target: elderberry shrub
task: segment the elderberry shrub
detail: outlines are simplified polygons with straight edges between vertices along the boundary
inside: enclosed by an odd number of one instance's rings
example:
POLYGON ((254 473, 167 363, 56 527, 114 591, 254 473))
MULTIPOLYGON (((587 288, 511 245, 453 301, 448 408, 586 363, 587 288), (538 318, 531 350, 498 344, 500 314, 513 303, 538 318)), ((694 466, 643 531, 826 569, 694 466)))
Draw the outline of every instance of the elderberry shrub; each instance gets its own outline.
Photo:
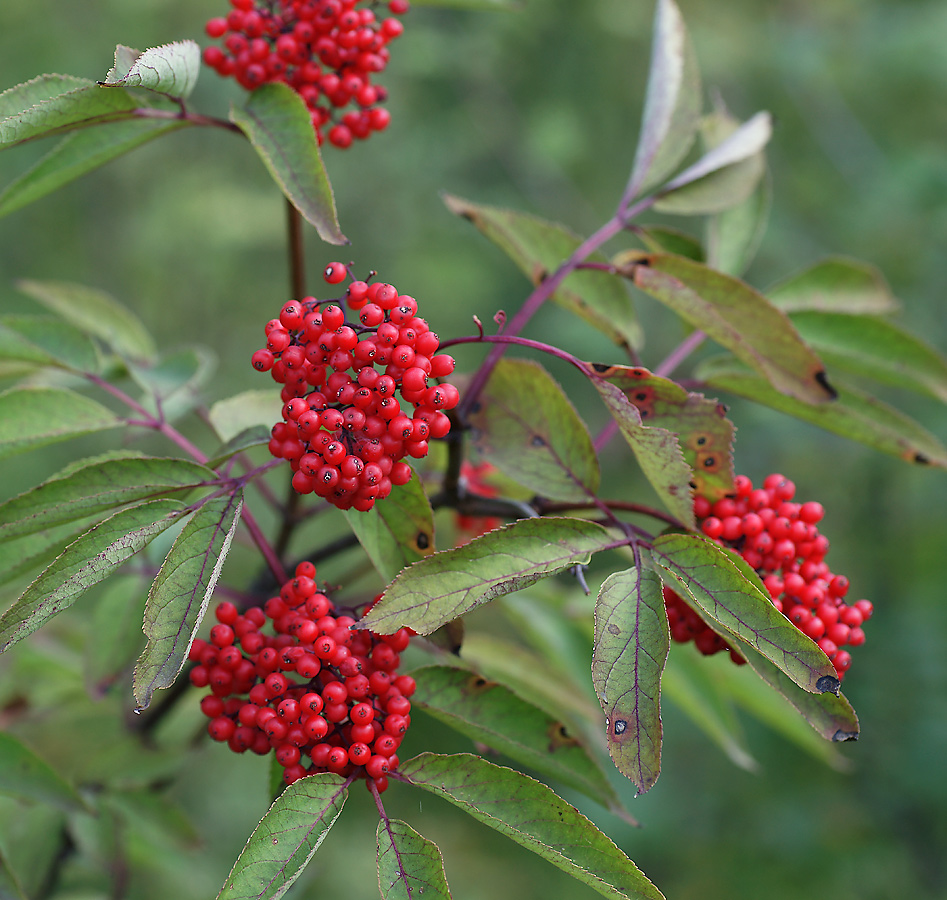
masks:
POLYGON ((232 602, 221 602, 215 609, 216 622, 207 641, 195 639, 188 657, 198 664, 189 672, 192 684, 212 691, 201 699, 201 710, 210 720, 206 729, 214 740, 227 743, 233 752, 275 753, 287 785, 309 774, 328 772, 370 780, 380 793, 388 787, 387 774, 397 768, 399 745, 409 725, 414 678, 397 674, 401 653, 414 633, 404 627, 390 636, 352 630, 356 619, 339 613, 332 601, 315 585, 316 567, 306 561, 297 566, 294 575, 261 607, 249 607, 242 614, 232 602))
MULTIPOLYGON (((840 680, 851 665, 851 655, 843 646, 858 647, 866 641, 862 625, 872 616, 873 604, 864 598, 849 605, 843 600, 849 589, 849 579, 832 573, 824 560, 830 544, 816 526, 825 512, 818 502, 794 503, 795 484, 777 472, 765 479, 762 488, 754 489, 750 479, 742 475, 735 478, 736 494, 713 502, 702 496, 695 497, 694 510, 702 532, 717 543, 730 548, 759 573, 773 603, 798 629, 815 641, 834 664, 840 680)), ((683 643, 693 640, 702 654, 709 655, 728 649, 736 664, 746 661, 700 618, 674 591, 664 588, 664 598, 673 640, 683 643)))
MULTIPOLYGON (((387 283, 352 280, 344 298, 319 301, 314 296, 286 303, 280 314, 266 325, 267 345, 252 355, 252 364, 258 371, 268 371, 282 385, 283 421, 274 426, 268 448, 274 457, 288 459, 294 472, 292 483, 297 493, 315 493, 341 509, 368 510, 393 487, 410 481, 411 469, 403 457, 420 458, 427 454, 430 439, 444 438, 451 428, 447 412, 460 400, 457 388, 449 383, 429 383, 454 372, 453 357, 437 353, 439 338, 418 315, 416 300, 387 283), (343 305, 358 316, 350 322, 343 305)), ((339 284, 348 274, 346 266, 332 262, 323 273, 328 284, 339 284)))
MULTIPOLYGON (((208 20, 205 30, 209 37, 222 40, 222 46, 213 45, 204 49, 203 60, 223 77, 233 77, 244 88, 251 91, 268 82, 284 82, 296 91, 306 103, 320 145, 326 128, 329 144, 347 149, 355 139, 365 139, 372 133, 387 128, 391 116, 381 104, 388 98, 386 89, 371 82, 374 76, 385 69, 389 60, 388 43, 403 33, 402 21, 388 16, 379 21, 371 4, 362 4, 360 0, 229 0, 233 8, 227 16, 208 20)), ((408 0, 390 0, 388 10, 396 16, 407 12, 408 0)))

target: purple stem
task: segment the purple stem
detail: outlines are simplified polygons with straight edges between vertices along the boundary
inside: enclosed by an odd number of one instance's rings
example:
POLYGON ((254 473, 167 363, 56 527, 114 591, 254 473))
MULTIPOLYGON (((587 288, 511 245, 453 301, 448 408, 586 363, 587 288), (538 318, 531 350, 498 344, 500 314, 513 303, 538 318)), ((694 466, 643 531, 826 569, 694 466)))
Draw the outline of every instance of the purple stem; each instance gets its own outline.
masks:
POLYGON ((702 330, 695 330, 682 341, 654 370, 654 374, 661 377, 667 377, 708 337, 702 330))

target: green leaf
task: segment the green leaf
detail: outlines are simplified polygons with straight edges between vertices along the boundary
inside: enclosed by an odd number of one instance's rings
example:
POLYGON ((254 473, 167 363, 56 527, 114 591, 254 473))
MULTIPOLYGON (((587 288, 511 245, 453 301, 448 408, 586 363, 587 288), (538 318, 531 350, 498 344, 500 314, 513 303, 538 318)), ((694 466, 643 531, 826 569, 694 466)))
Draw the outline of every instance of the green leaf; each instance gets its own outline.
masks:
POLYGON ((274 802, 254 831, 218 895, 218 900, 274 900, 284 894, 305 868, 341 812, 347 793, 343 779, 334 774, 324 773, 305 777, 288 786, 274 802))
POLYGON ((762 111, 740 126, 720 112, 710 115, 705 122, 711 148, 695 163, 673 179, 659 191, 654 207, 657 212, 685 215, 698 215, 718 213, 744 202, 754 191, 765 171, 765 161, 762 151, 772 134, 771 116, 762 111))
POLYGON ((3 316, 0 320, 0 359, 17 360, 79 372, 97 373, 101 367, 101 361, 96 347, 82 331, 62 320, 43 316, 3 316))
POLYGON ((379 633, 391 633, 406 625, 421 634, 427 634, 495 597, 521 589, 543 578, 579 564, 587 563, 592 553, 620 544, 607 529, 593 522, 570 518, 546 517, 520 520, 476 538, 462 547, 436 553, 417 562, 399 574, 380 600, 358 624, 379 633))
POLYGON ((702 103, 700 77, 695 55, 679 7, 671 0, 659 0, 654 21, 651 59, 641 129, 633 168, 627 193, 634 196, 661 182, 685 157, 693 143, 700 119, 702 103))
POLYGON ((599 489, 600 471, 597 456, 586 426, 560 387, 539 364, 525 360, 507 359, 499 360, 485 387, 479 403, 469 417, 474 446, 483 457, 511 478, 542 496, 564 501, 586 501, 599 489))
POLYGON ((10 182, 0 194, 0 217, 10 214, 66 185, 74 180, 156 137, 190 126, 190 122, 184 119, 159 119, 137 118, 130 120, 108 123, 97 127, 68 133, 52 150, 22 175, 10 182))
POLYGON ((45 567, 63 551, 65 547, 94 525, 95 521, 87 518, 81 521, 69 523, 0 543, 0 585, 10 584, 45 567))
POLYGON ((144 88, 183 99, 191 94, 196 84, 201 64, 201 51, 199 45, 190 39, 162 45, 142 52, 120 45, 116 48, 115 65, 108 73, 103 84, 107 86, 121 86, 135 88, 144 88))
POLYGON ((153 340, 139 319, 126 307, 104 292, 76 284, 64 282, 21 280, 16 283, 18 289, 65 319, 87 334, 99 338, 114 349, 116 353, 134 361, 151 362, 157 354, 153 340))
POLYGON ((349 243, 339 228, 333 192, 324 168, 308 109, 299 94, 286 84, 272 82, 263 85, 250 93, 244 108, 232 106, 230 118, 246 135, 266 167, 285 195, 326 242, 339 245, 349 243))
POLYGON ((624 853, 590 821, 546 786, 519 772, 498 766, 469 754, 443 755, 424 753, 401 764, 398 771, 413 784, 446 799, 476 819, 510 838, 606 897, 663 899, 663 896, 624 853))
POLYGON ((0 618, 0 652, 33 632, 51 618, 72 605, 85 590, 103 580, 123 563, 178 520, 186 509, 185 504, 169 499, 148 502, 119 512, 79 537, 34 581, 14 604, 0 618))
POLYGON ((155 691, 170 686, 181 670, 218 580, 240 518, 243 502, 242 489, 233 493, 210 499, 199 508, 185 525, 172 546, 149 592, 144 614, 143 629, 149 641, 135 669, 133 690, 140 710, 149 705, 155 691))
POLYGON ((894 311, 899 307, 879 269, 864 262, 843 257, 829 257, 769 288, 765 294, 773 304, 787 312, 810 310, 856 314, 879 314, 894 311))
POLYGON ((661 579, 652 568, 631 568, 611 574, 601 586, 595 610, 595 632, 592 662, 592 682, 606 718, 606 734, 609 752, 618 769, 635 784, 638 793, 644 793, 654 785, 660 773, 662 730, 660 711, 660 683, 670 647, 670 634, 663 599, 661 579))
POLYGON ((410 900, 424 895, 427 900, 450 900, 451 896, 447 882, 441 854, 436 844, 424 838, 406 823, 397 819, 381 819, 376 830, 378 883, 383 900, 410 900))
POLYGON ((412 0, 412 6, 421 7, 438 7, 456 9, 507 11, 520 8, 523 4, 518 0, 412 0))
POLYGON ((344 512, 346 520, 386 585, 404 568, 434 552, 434 525, 432 508, 416 473, 412 473, 411 479, 407 484, 393 487, 385 503, 376 504, 370 511, 362 512, 348 510, 344 512))
POLYGON ((707 261, 713 269, 739 278, 749 266, 756 254, 767 226, 772 199, 772 183, 768 173, 764 172, 754 191, 742 202, 709 218, 707 225, 707 261))
POLYGON ((695 375, 711 387, 732 393, 760 403, 909 462, 947 468, 947 450, 937 438, 908 416, 855 388, 840 385, 837 398, 832 404, 809 405, 774 391, 767 382, 729 357, 717 357, 701 363, 695 375))
MULTIPOLYGON (((667 226, 651 225, 653 226, 636 226, 630 229, 648 251, 656 253, 670 253, 683 256, 702 263, 705 258, 704 250, 699 240, 687 233, 667 226)), ((614 261, 616 265, 623 265, 637 257, 626 257, 627 250, 615 256, 614 261)))
MULTIPOLYGON (((815 694, 800 690, 779 668, 757 654, 747 653, 746 657, 748 664, 765 683, 782 695, 822 738, 835 742, 857 740, 860 732, 858 719, 850 703, 842 694, 826 693, 815 694)), ((746 706, 748 698, 744 695, 743 699, 746 706)))
MULTIPOLYGON (((520 212, 473 203, 445 193, 442 198, 450 211, 467 219, 491 241, 507 254, 534 285, 538 285, 555 272, 580 246, 583 240, 562 225, 520 212)), ((579 316, 619 345, 640 346, 643 336, 628 292, 620 277, 605 270, 583 269, 571 273, 559 286, 550 299, 579 316)), ((596 252, 584 258, 591 262, 608 263, 604 254, 596 252)))
POLYGON ((634 454, 643 472, 668 510, 685 526, 693 526, 694 521, 691 483, 693 479, 693 471, 686 461, 676 434, 663 428, 651 427, 642 424, 641 413, 618 386, 592 374, 591 379, 634 454))
POLYGON ((709 400, 699 393, 686 391, 671 379, 655 375, 644 367, 612 366, 589 364, 598 378, 616 385, 637 409, 643 422, 675 432, 685 461, 693 472, 692 479, 697 493, 714 501, 734 491, 733 452, 734 426, 726 416, 726 407, 714 400, 709 400))
POLYGON ((8 798, 0 797, 0 819, 4 824, 2 839, 2 853, 8 874, 7 880, 13 882, 14 893, 10 897, 18 898, 17 890, 21 891, 24 898, 40 898, 44 893, 48 874, 55 869, 56 863, 68 844, 64 829, 66 817, 61 810, 42 804, 27 804, 8 798))
POLYGON ((4 900, 27 900, 27 897, 15 873, 9 865, 1 848, 0 849, 0 897, 4 900))
POLYGON ((216 450, 212 457, 206 464, 208 468, 215 469, 233 456, 248 449, 268 443, 271 437, 270 428, 262 425, 255 425, 240 431, 216 450))
POLYGON ((413 707, 421 709, 470 738, 503 753, 517 762, 573 788, 620 815, 624 813, 617 795, 604 774, 585 746, 570 731, 564 723, 519 696, 507 687, 467 669, 444 666, 426 666, 412 672, 418 687, 411 699, 413 707))
POLYGON ((810 311, 792 313, 790 318, 802 337, 819 353, 828 365, 899 387, 910 389, 947 402, 947 360, 933 348, 882 318, 859 315, 810 311))
POLYGON ((108 88, 83 79, 72 79, 65 76, 40 76, 46 80, 19 86, 25 90, 12 89, 0 96, 0 111, 6 112, 6 116, 0 119, 0 150, 30 140, 60 134, 73 129, 131 119, 139 108, 148 107, 168 110, 177 108, 173 102, 157 94, 135 93, 120 87, 108 88), (13 108, 18 101, 24 104, 18 109, 13 108), (64 88, 54 94, 48 92, 57 88, 64 88))
POLYGON ((209 420, 222 441, 229 441, 248 428, 259 425, 264 427, 269 431, 274 423, 281 421, 282 402, 277 391, 268 389, 246 391, 214 403, 209 410, 209 420))
POLYGON ((82 811, 89 809, 82 798, 73 787, 42 759, 13 736, 0 731, 0 792, 5 794, 40 803, 48 803, 66 811, 77 810, 82 811))
POLYGON ((813 693, 838 692, 839 682, 834 666, 814 641, 798 630, 782 613, 778 612, 763 590, 758 577, 741 558, 700 534, 664 534, 654 541, 655 562, 671 576, 670 586, 686 601, 722 627, 727 636, 752 647, 768 659, 802 689, 813 693))
POLYGON ((834 392, 827 382, 822 362, 801 340, 787 316, 768 302, 765 297, 743 282, 698 263, 676 256, 655 254, 647 257, 631 271, 635 285, 676 312, 693 326, 702 330, 764 376, 780 392, 811 403, 823 402, 834 398, 834 392))
POLYGON ((92 461, 63 475, 59 475, 32 489, 0 504, 0 542, 131 503, 162 496, 172 492, 186 491, 217 478, 216 474, 203 466, 186 460, 152 457, 128 457, 92 461))
MULTIPOLYGON (((663 698, 676 706, 686 715, 723 751, 733 764, 751 772, 759 771, 759 764, 750 753, 728 690, 713 677, 717 673, 708 663, 713 661, 699 654, 694 647, 681 647, 670 654, 661 682, 663 698)), ((721 654, 728 668, 736 669, 726 654, 721 654)))
POLYGON ((170 422, 190 411, 201 401, 200 390, 209 380, 217 366, 217 357, 210 349, 203 347, 193 347, 176 350, 164 356, 154 365, 147 366, 129 365, 129 373, 147 394, 143 405, 170 422))
POLYGON ((123 422, 112 412, 97 402, 70 390, 38 387, 16 387, 0 393, 0 458, 81 435, 93 433, 121 426, 123 422))

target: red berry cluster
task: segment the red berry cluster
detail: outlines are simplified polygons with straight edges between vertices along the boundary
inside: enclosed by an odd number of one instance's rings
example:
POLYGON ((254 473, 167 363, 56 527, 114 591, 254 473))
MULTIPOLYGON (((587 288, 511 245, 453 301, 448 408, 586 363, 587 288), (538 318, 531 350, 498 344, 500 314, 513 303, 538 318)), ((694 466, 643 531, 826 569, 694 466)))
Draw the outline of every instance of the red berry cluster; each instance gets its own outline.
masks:
MULTIPOLYGON (((213 45, 204 50, 204 61, 224 77, 234 77, 240 85, 250 91, 267 82, 280 81, 295 89, 306 103, 321 145, 324 128, 328 127, 328 141, 341 149, 388 126, 391 114, 378 104, 387 100, 387 90, 371 82, 374 75, 384 70, 389 60, 388 42, 402 34, 404 25, 396 18, 377 20, 375 11, 368 6, 359 7, 360 0, 229 0, 233 8, 227 16, 210 19, 205 30, 210 37, 223 39, 223 47, 213 45)), ((408 0, 389 0, 388 10, 397 16, 407 12, 408 0)))
POLYGON ((207 731, 214 740, 227 743, 235 753, 250 751, 262 755, 274 750, 287 784, 313 773, 326 772, 371 779, 379 792, 387 789, 387 774, 398 766, 397 750, 410 723, 410 696, 416 687, 413 677, 395 674, 412 633, 404 627, 390 636, 352 630, 355 618, 339 614, 327 596, 316 588, 314 566, 306 561, 297 566, 295 576, 261 607, 251 607, 241 614, 230 601, 218 604, 208 641, 195 639, 188 657, 198 664, 189 672, 192 684, 212 691, 201 699, 201 710, 210 720, 207 731), (268 619, 273 633, 265 634, 268 619))
MULTIPOLYGON (((486 461, 474 464, 465 459, 461 464, 460 477, 465 490, 482 497, 490 498, 498 495, 498 489, 486 480, 498 470, 490 463, 486 461)), ((455 519, 457 527, 460 532, 458 546, 463 544, 500 526, 503 522, 500 518, 493 516, 474 516, 458 513, 455 519)))
MULTIPOLYGON (((851 655, 842 646, 860 646, 866 639, 861 625, 872 616, 873 604, 864 598, 850 605, 843 602, 850 586, 846 576, 832 574, 824 560, 830 544, 816 526, 823 516, 823 506, 816 502, 794 503, 795 484, 778 473, 767 476, 762 487, 755 490, 749 478, 740 475, 735 479, 736 494, 713 503, 701 496, 695 498, 694 508, 702 533, 724 546, 732 548, 760 575, 775 607, 825 652, 841 678, 851 665, 851 655)), ((736 662, 744 661, 671 590, 665 588, 664 595, 673 640, 683 642, 694 640, 699 650, 708 655, 727 648, 736 662)))
MULTIPOLYGON (((253 354, 252 365, 283 384, 283 422, 275 424, 268 448, 275 457, 288 459, 295 473, 291 482, 298 493, 315 493, 341 509, 367 510, 390 493, 392 485, 404 484, 411 478, 411 469, 402 457, 422 458, 428 453, 428 440, 443 438, 451 428, 446 412, 459 402, 459 390, 449 383, 428 384, 428 379, 445 377, 455 369, 452 356, 437 353, 439 338, 417 314, 417 300, 398 291, 392 284, 351 281, 344 303, 359 316, 350 324, 339 300, 319 301, 312 297, 286 303, 278 317, 266 324, 267 346, 253 354), (403 411, 401 400, 413 406, 412 416, 403 411)), ((327 283, 338 284, 348 275, 342 263, 331 263, 324 272, 327 283)))

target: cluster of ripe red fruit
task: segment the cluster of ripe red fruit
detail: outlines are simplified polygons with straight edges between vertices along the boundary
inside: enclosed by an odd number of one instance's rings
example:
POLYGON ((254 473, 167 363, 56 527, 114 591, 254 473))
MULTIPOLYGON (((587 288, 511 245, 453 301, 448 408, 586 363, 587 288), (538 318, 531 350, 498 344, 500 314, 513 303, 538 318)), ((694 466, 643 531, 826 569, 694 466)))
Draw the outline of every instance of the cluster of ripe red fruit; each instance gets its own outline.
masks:
MULTIPOLYGON (((845 576, 832 574, 824 560, 830 544, 815 526, 823 518, 823 508, 818 502, 794 503, 795 484, 780 474, 771 474, 757 490, 745 475, 735 479, 736 493, 713 503, 698 495, 693 506, 703 534, 738 553, 761 577, 773 603, 802 632, 814 640, 834 664, 840 679, 851 665, 851 655, 843 646, 857 647, 866 641, 862 626, 872 615, 873 605, 863 598, 850 605, 844 601, 850 582, 845 576)), ((665 587, 664 596, 673 640, 684 643, 693 639, 701 653, 709 655, 728 648, 735 662, 745 662, 676 593, 665 587)))
MULTIPOLYGON (((402 457, 421 458, 427 454, 430 439, 444 438, 451 428, 446 412, 460 400, 457 388, 448 383, 429 384, 429 379, 440 379, 454 371, 454 359, 438 352, 439 338, 417 314, 417 301, 389 284, 351 281, 344 299, 319 301, 313 296, 285 304, 278 318, 266 324, 267 345, 252 355, 252 365, 282 383, 283 421, 274 426, 269 448, 272 455, 289 460, 294 471, 292 482, 297 493, 315 493, 342 509, 367 510, 390 493, 392 485, 408 483, 412 470, 402 457), (342 303, 358 315, 350 324, 342 303), (402 401, 413 408, 410 415, 402 409, 402 401)), ((342 263, 331 263, 324 272, 329 284, 338 284, 349 274, 342 263)))
POLYGON ((388 788, 387 774, 398 766, 397 750, 410 723, 410 697, 416 686, 411 676, 397 674, 401 653, 408 645, 412 632, 404 628, 388 636, 352 628, 356 619, 339 613, 329 598, 316 587, 314 566, 306 561, 297 566, 294 577, 261 607, 251 607, 241 614, 232 602, 219 603, 209 641, 195 639, 188 657, 198 664, 189 672, 192 684, 212 691, 200 700, 211 737, 239 753, 250 751, 262 755, 274 750, 287 785, 312 773, 329 772, 372 780, 379 792, 388 788))
MULTIPOLYGON (((229 0, 233 8, 227 16, 208 20, 205 31, 210 37, 222 39, 223 47, 213 45, 204 50, 204 61, 224 77, 234 77, 240 85, 250 91, 267 82, 285 82, 305 100, 320 144, 326 127, 328 142, 342 149, 388 126, 391 114, 378 104, 387 100, 387 90, 372 83, 372 78, 386 67, 389 60, 388 42, 402 34, 404 25, 396 18, 377 19, 371 5, 360 6, 360 0, 229 0)), ((408 0, 390 0, 388 9, 399 16, 408 10, 408 0)))

